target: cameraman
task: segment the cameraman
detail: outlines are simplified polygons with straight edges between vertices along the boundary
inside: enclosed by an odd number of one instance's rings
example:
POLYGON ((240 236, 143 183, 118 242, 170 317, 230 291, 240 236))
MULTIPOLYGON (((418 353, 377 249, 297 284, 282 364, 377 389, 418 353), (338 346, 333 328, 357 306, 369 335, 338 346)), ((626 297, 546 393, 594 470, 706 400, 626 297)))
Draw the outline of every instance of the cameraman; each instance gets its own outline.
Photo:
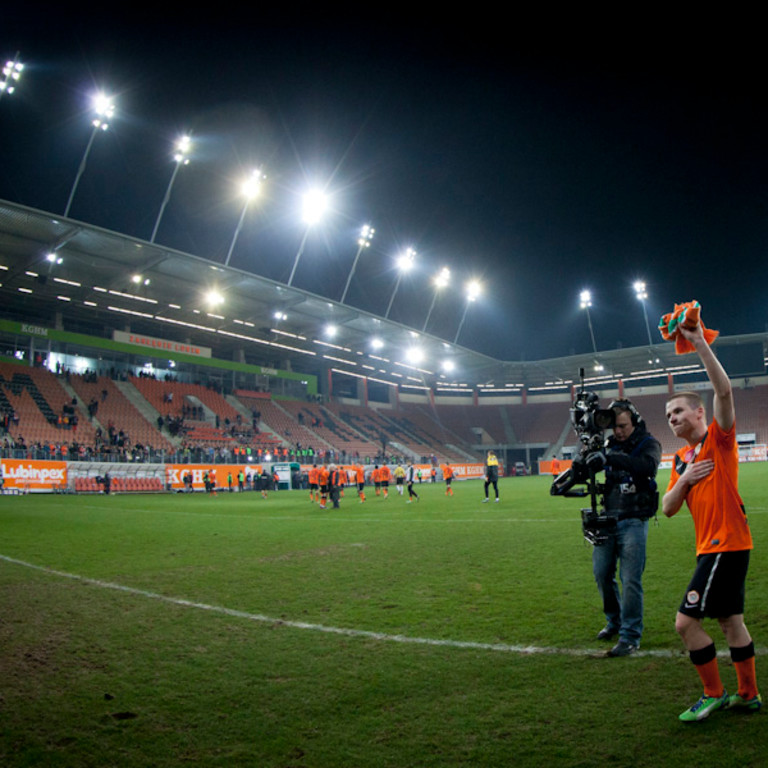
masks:
POLYGON ((616 520, 616 526, 607 530, 607 541, 593 548, 593 572, 602 600, 607 623, 597 636, 601 640, 611 640, 618 634, 619 640, 607 654, 613 657, 629 656, 639 648, 643 627, 643 600, 642 575, 645 567, 648 520, 657 513, 658 499, 655 477, 661 457, 661 445, 646 429, 643 419, 629 400, 616 400, 609 405, 615 416, 613 435, 606 440, 604 454, 586 458, 591 465, 597 459, 605 468, 604 501, 606 516, 616 520), (622 586, 621 595, 616 581, 617 561, 622 586))

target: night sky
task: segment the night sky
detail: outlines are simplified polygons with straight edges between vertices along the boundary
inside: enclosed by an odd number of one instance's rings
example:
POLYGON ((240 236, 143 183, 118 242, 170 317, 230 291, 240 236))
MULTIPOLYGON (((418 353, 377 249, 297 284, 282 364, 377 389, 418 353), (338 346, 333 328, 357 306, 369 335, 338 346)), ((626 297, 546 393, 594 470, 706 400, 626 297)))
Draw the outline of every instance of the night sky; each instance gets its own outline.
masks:
POLYGON ((298 213, 301 194, 311 185, 323 186, 333 197, 333 212, 309 236, 293 285, 339 300, 351 267, 359 228, 369 222, 377 235, 358 266, 346 303, 383 316, 395 285, 394 258, 407 246, 419 253, 419 268, 402 279, 390 318, 421 330, 434 292, 428 279, 444 265, 452 270, 454 285, 439 296, 428 330, 452 342, 464 307, 462 284, 472 276, 484 282, 485 296, 469 309, 459 343, 503 360, 538 359, 591 350, 586 314, 577 307, 580 289, 593 290, 591 314, 598 350, 647 343, 643 311, 631 288, 636 278, 648 282, 650 330, 675 301, 700 300, 707 324, 728 334, 764 331, 767 327, 768 161, 764 63, 756 19, 711 19, 706 28, 655 20, 498 18, 416 19, 390 11, 387 18, 302 17, 298 8, 292 19, 254 12, 238 21, 156 15, 146 21, 72 16, 5 19, 0 36, 4 60, 19 51, 27 66, 17 92, 0 100, 0 198, 62 214, 90 133, 90 94, 100 87, 116 96, 117 112, 108 132, 98 135, 69 215, 88 223, 148 240, 173 169, 172 144, 181 133, 191 131, 196 145, 191 163, 180 171, 156 242, 223 262, 242 209, 237 183, 257 165, 268 175, 264 196, 249 210, 231 265, 286 282, 304 232, 298 213))

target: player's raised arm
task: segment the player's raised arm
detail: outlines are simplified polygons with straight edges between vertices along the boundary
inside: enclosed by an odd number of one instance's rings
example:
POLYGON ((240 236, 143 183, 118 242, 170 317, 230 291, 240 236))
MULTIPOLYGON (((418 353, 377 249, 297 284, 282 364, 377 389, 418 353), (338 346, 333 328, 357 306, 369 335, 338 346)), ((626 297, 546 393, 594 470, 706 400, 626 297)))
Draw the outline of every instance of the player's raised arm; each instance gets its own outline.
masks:
POLYGON ((706 371, 714 390, 713 415, 720 427, 725 431, 729 431, 735 422, 735 410, 731 383, 722 365, 705 339, 700 323, 695 330, 689 330, 681 326, 680 331, 685 338, 692 343, 706 371))

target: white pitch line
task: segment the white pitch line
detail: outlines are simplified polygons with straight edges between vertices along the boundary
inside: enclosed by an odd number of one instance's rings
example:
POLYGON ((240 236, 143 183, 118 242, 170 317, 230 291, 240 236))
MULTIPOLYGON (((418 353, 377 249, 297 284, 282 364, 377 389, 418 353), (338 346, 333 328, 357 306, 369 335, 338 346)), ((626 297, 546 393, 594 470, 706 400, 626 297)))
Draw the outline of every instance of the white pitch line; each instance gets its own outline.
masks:
MULTIPOLYGON (((0 560, 48 574, 103 588, 143 597, 182 607, 187 607, 256 622, 324 633, 363 638, 386 642, 508 653, 523 655, 562 655, 578 657, 605 656, 605 649, 576 649, 502 644, 414 637, 347 628, 332 627, 324 625, 280 619, 263 615, 172 597, 111 582, 86 577, 40 566, 0 554, 0 560)), ((683 656, 683 651, 657 650, 639 650, 633 656, 638 657, 674 658, 683 656)), ((757 655, 766 655, 768 649, 756 649, 757 655)), ((720 651, 718 656, 727 657, 728 652, 720 651)))

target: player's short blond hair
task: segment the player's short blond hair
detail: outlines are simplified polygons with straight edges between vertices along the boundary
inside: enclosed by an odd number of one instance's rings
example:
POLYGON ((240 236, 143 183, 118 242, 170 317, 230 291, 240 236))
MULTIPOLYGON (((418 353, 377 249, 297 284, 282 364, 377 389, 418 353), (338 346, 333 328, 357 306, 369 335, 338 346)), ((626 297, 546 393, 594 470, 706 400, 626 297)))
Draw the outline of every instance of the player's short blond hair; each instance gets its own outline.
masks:
POLYGON ((676 399, 684 399, 690 408, 694 409, 694 410, 700 407, 705 408, 704 403, 700 393, 690 390, 688 391, 682 391, 674 393, 668 400, 668 403, 676 399))

